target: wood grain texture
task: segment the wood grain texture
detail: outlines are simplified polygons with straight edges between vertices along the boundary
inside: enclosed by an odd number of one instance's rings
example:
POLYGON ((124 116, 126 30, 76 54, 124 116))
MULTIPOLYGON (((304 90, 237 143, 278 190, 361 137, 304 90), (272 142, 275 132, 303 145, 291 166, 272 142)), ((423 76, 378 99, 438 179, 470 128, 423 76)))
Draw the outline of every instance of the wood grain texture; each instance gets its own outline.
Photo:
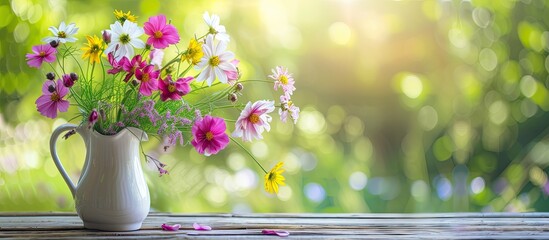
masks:
POLYGON ((150 213, 139 231, 125 232, 106 232, 83 229, 81 221, 75 213, 0 213, 0 238, 10 238, 99 239, 123 238, 130 239, 166 239, 175 238, 194 239, 198 238, 215 239, 254 239, 279 238, 275 236, 265 236, 261 234, 261 229, 278 229, 290 232, 289 238, 370 239, 549 239, 549 213, 448 213, 426 214, 186 214, 150 213), (177 232, 162 231, 160 226, 164 223, 181 224, 182 228, 177 232), (211 226, 213 231, 195 231, 191 226, 195 222, 211 226))

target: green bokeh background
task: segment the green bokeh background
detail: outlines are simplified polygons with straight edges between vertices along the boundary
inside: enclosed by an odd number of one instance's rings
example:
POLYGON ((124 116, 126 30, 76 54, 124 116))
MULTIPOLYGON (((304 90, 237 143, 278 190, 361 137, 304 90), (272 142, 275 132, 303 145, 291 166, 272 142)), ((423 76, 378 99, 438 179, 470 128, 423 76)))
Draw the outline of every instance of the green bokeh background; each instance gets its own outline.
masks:
MULTIPOLYGON (((229 1, 191 1, 161 0, 125 1, 11 0, 0 4, 0 211, 74 211, 74 203, 49 154, 48 141, 52 130, 73 117, 74 112, 62 114, 55 121, 40 116, 34 105, 47 69, 28 68, 24 56, 47 35, 49 26, 57 26, 62 21, 76 23, 80 28, 77 38, 83 41, 85 35, 98 34, 113 22, 113 9, 136 13, 140 26, 151 16, 164 13, 178 29, 184 42, 206 28, 201 16, 204 11, 218 14, 231 37, 230 48, 240 60, 244 79, 265 78, 275 65, 287 66, 294 75, 297 89, 293 98, 302 111, 297 125, 282 124, 275 113, 271 131, 264 139, 246 145, 268 169, 280 161, 285 161, 287 184, 276 197, 263 191, 263 177, 253 162, 238 147, 231 145, 222 153, 208 158, 199 155, 189 146, 158 156, 168 164, 169 175, 158 177, 154 170, 146 169, 153 209, 160 211, 185 212, 435 212, 458 211, 547 211, 549 148, 549 57, 549 1, 534 0, 512 1, 389 1, 329 0, 229 1)), ((60 156, 73 179, 78 179, 84 156, 83 140, 75 137, 58 144, 60 156)), ((278 98, 266 85, 248 85, 240 101, 278 98)), ((157 140, 145 144, 148 153, 160 153, 157 140)))

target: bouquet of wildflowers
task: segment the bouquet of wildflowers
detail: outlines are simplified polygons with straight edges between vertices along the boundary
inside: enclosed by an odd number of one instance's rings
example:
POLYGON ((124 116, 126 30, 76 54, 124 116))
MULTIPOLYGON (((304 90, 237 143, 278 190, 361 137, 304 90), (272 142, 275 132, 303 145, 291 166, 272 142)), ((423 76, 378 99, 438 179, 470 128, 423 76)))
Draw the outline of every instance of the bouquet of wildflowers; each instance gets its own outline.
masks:
MULTIPOLYGON (((78 27, 73 23, 67 25, 63 22, 57 27, 49 27, 53 35, 43 39, 45 44, 33 46, 32 52, 26 55, 28 65, 39 69, 45 64, 51 69, 45 74, 46 79, 42 86, 42 94, 36 101, 37 110, 46 117, 56 118, 59 112, 66 112, 71 105, 77 108, 81 124, 104 135, 113 135, 127 127, 136 127, 163 140, 164 149, 177 145, 191 144, 198 153, 208 156, 223 150, 231 141, 243 148, 265 173, 265 190, 277 194, 279 185, 284 185, 282 162, 267 172, 261 165, 235 138, 240 138, 244 141, 262 139, 263 132, 270 130, 271 114, 277 107, 281 121, 286 122, 290 118, 295 124, 299 115, 299 108, 292 103, 291 97, 295 89, 293 76, 283 67, 276 67, 268 79, 254 80, 240 80, 239 61, 227 47, 230 38, 217 15, 210 15, 206 12, 203 17, 208 29, 206 33, 190 37, 190 41, 183 45, 177 29, 162 15, 151 17, 140 27, 136 17, 129 12, 115 11, 116 21, 98 36, 87 36, 84 44, 77 43, 78 27), (281 89, 282 93, 278 103, 269 99, 244 103, 237 103, 246 83, 251 81, 273 83, 275 91, 281 89), (214 115, 215 110, 233 108, 241 111, 236 120, 214 115), (170 59, 164 59, 165 49, 172 49, 176 55, 170 59), (228 134, 226 122, 234 122, 234 130, 228 134)), ((145 153, 145 158, 155 164, 161 175, 168 173, 165 169, 166 165, 145 153)))

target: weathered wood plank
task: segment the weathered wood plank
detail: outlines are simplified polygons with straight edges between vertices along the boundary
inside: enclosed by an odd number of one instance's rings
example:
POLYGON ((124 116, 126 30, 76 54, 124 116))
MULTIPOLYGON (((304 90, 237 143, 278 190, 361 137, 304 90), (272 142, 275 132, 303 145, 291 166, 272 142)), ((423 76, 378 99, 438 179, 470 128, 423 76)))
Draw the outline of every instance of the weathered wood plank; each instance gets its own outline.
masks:
POLYGON ((367 239, 371 238, 384 239, 415 239, 420 238, 441 239, 530 239, 549 238, 549 213, 465 213, 391 214, 186 214, 152 213, 146 219, 141 230, 130 232, 105 232, 83 229, 81 221, 75 213, 0 213, 0 237, 19 238, 62 238, 75 239, 127 238, 131 239, 140 238, 204 238, 239 239, 243 238, 258 239, 266 239, 261 233, 261 229, 281 229, 289 231, 291 238, 315 238, 348 239, 354 238, 367 239), (182 225, 182 230, 175 232, 162 231, 159 226, 163 223, 178 223, 182 225), (192 226, 194 222, 210 225, 215 230, 206 232, 192 230, 192 226))

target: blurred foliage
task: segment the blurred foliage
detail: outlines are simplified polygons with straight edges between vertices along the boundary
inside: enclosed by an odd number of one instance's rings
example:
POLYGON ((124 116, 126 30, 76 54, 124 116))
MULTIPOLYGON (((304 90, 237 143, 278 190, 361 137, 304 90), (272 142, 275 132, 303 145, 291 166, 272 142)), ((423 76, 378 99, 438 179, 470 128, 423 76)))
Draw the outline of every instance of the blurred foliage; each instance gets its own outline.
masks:
MULTIPOLYGON (((264 78, 276 64, 287 66, 294 74, 298 90, 294 96, 296 104, 302 108, 301 118, 296 126, 273 123, 273 129, 264 140, 245 145, 270 169, 279 159, 285 161, 287 184, 277 196, 267 195, 262 188, 263 181, 251 159, 233 145, 221 154, 205 159, 188 146, 163 155, 154 140, 145 147, 168 164, 169 175, 159 178, 153 170, 147 171, 153 209, 161 211, 189 212, 392 212, 481 211, 547 211, 549 148, 549 30, 548 1, 529 0, 515 1, 357 1, 353 0, 331 1, 239 1, 205 2, 167 0, 113 1, 106 5, 104 1, 26 0, 11 0, 0 4, 0 174, 0 211, 74 211, 73 201, 49 154, 48 141, 51 130, 72 117, 69 113, 56 120, 44 119, 35 109, 34 101, 39 95, 45 72, 27 67, 24 55, 48 33, 48 26, 58 26, 60 21, 74 22, 80 27, 79 39, 89 34, 98 34, 111 23, 113 9, 129 10, 138 15, 140 25, 150 16, 162 13, 170 17, 184 39, 190 39, 198 28, 205 28, 201 16, 204 11, 219 14, 232 39, 229 46, 242 61, 243 79, 264 78)), ((76 181, 84 156, 83 141, 75 137, 58 144, 65 166, 76 181)), ((276 97, 248 86, 249 99, 276 97)))

